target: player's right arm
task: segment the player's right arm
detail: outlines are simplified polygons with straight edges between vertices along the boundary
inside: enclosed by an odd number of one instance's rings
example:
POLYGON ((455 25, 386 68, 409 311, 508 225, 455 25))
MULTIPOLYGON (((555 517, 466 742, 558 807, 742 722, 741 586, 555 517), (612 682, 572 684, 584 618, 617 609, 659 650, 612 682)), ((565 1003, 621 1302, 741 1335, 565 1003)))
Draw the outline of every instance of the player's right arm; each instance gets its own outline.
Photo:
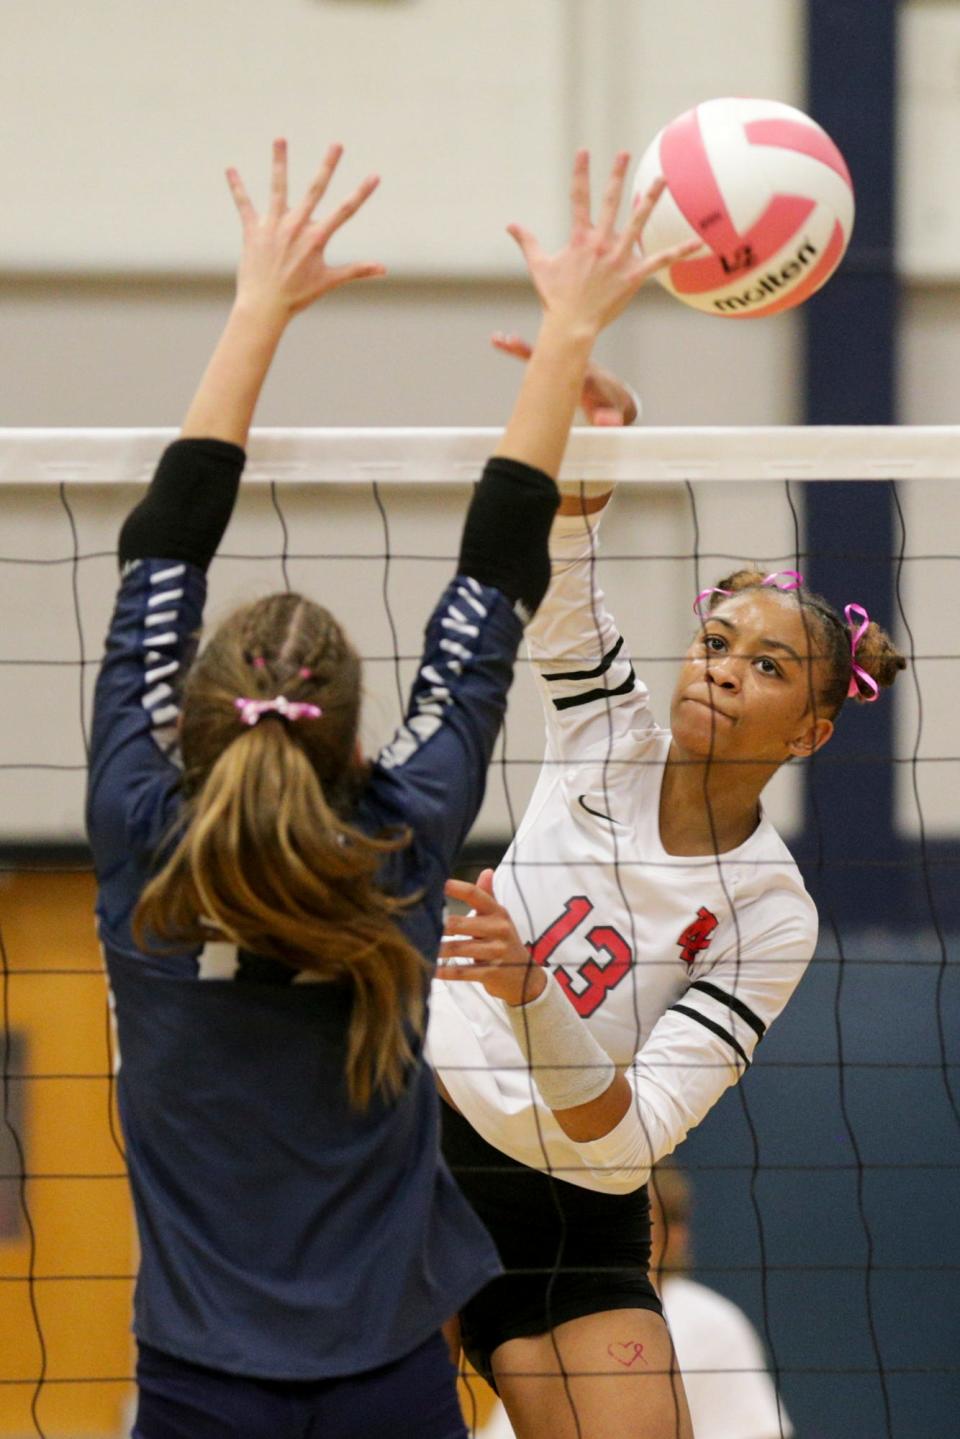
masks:
POLYGON ((618 234, 615 228, 629 156, 618 154, 595 221, 591 220, 588 155, 580 150, 573 167, 571 236, 562 250, 548 256, 531 233, 516 225, 508 229, 522 250, 543 308, 542 323, 507 427, 475 493, 466 519, 456 580, 441 601, 428 629, 425 653, 403 727, 381 758, 380 769, 408 791, 397 790, 391 804, 431 837, 435 851, 447 866, 451 863, 481 802, 486 769, 503 711, 513 660, 523 624, 535 614, 551 581, 547 540, 559 497, 555 483, 596 338, 654 272, 678 258, 677 250, 641 257, 637 242, 664 185, 655 185, 618 234), (509 613, 514 617, 511 647, 509 613))
POLYGON ((343 147, 332 144, 318 173, 299 205, 288 207, 286 143, 274 142, 270 202, 262 214, 255 210, 236 171, 226 175, 242 222, 243 240, 235 300, 223 332, 190 405, 178 440, 165 450, 147 492, 123 523, 118 548, 122 577, 95 694, 87 810, 88 828, 99 875, 123 864, 131 851, 150 854, 168 830, 177 800, 179 772, 174 760, 181 680, 190 661, 206 595, 206 572, 231 518, 245 461, 245 446, 254 409, 280 338, 294 314, 346 282, 384 273, 376 264, 328 265, 324 251, 331 236, 358 210, 377 186, 372 175, 324 222, 311 219, 336 169, 343 147))
MULTIPOLYGON (((548 760, 585 755, 595 743, 607 750, 615 735, 637 723, 638 711, 647 708, 647 690, 637 680, 621 634, 596 579, 600 523, 614 491, 596 480, 585 484, 569 481, 560 484, 561 499, 550 540, 552 581, 546 598, 526 636, 546 720, 548 760)), ((615 427, 634 423, 640 408, 635 392, 611 372, 590 361, 578 404, 592 426, 615 427)), ((496 348, 526 362, 531 348, 520 336, 497 334, 492 339, 496 348)))

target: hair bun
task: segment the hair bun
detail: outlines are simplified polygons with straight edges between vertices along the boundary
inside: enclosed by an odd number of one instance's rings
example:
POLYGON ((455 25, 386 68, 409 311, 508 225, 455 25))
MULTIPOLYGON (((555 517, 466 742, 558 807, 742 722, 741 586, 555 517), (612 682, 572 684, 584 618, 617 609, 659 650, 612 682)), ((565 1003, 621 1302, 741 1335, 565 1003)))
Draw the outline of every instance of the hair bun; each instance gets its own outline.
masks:
MULTIPOLYGON (((906 658, 899 652, 887 632, 872 620, 857 646, 854 658, 857 665, 861 668, 882 688, 888 688, 893 684, 898 673, 907 667, 906 658)), ((855 630, 852 625, 848 631, 852 638, 855 630)), ((857 699, 863 702, 864 697, 858 694, 857 699)))

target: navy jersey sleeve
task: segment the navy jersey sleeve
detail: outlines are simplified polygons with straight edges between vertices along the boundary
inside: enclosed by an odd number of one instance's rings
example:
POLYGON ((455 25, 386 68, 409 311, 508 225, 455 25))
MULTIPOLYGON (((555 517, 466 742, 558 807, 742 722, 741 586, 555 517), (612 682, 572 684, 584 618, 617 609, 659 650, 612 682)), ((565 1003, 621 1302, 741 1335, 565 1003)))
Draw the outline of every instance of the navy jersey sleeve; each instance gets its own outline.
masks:
POLYGON ((124 863, 139 858, 147 864, 175 818, 179 777, 177 734, 180 683, 194 653, 206 592, 205 573, 231 517, 245 460, 242 448, 214 439, 180 439, 168 446, 161 456, 149 488, 122 525, 118 543, 122 577, 95 693, 87 802, 87 827, 99 880, 124 863))
POLYGON ((427 626, 423 655, 402 725, 377 759, 365 797, 366 805, 382 823, 409 825, 419 843, 431 852, 448 873, 482 803, 487 769, 505 709, 516 654, 523 632, 522 622, 503 592, 459 575, 444 592, 427 626))
POLYGON ((107 638, 105 655, 96 685, 87 800, 87 827, 97 873, 101 881, 114 869, 140 854, 146 864, 176 818, 180 774, 177 746, 180 679, 192 659, 206 595, 205 572, 190 563, 158 559, 138 559, 125 568, 107 638))

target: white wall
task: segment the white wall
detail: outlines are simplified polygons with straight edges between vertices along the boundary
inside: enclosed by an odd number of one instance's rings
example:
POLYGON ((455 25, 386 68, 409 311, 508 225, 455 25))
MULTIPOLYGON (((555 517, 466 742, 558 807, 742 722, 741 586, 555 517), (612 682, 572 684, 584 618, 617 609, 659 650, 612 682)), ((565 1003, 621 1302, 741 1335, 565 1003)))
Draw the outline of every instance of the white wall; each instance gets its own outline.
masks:
MULTIPOLYGON (((393 272, 384 284, 337 295, 292 327, 257 414, 259 424, 494 424, 504 418, 516 383, 515 368, 487 348, 492 328, 532 329, 537 313, 502 225, 519 218, 550 240, 562 237, 569 152, 583 141, 604 157, 623 144, 637 153, 672 114, 710 94, 755 92, 803 104, 802 0, 526 0, 125 0, 5 0, 0 9, 0 314, 0 425, 152 425, 177 423, 228 306, 237 232, 221 169, 233 161, 262 195, 269 141, 275 132, 289 135, 297 185, 331 135, 346 140, 349 178, 378 165, 386 182, 355 236, 357 251, 385 257, 393 272)), ((960 257, 955 109, 960 11, 943 0, 914 0, 903 6, 902 245, 913 275, 904 305, 902 417, 906 422, 953 423, 960 348, 960 287, 947 283, 960 257)), ((602 357, 624 369, 643 391, 647 421, 659 424, 782 424, 800 415, 799 322, 792 314, 759 324, 725 323, 694 315, 651 287, 602 342, 602 357)), ((928 593, 932 571, 920 563, 904 574, 908 609, 923 616, 923 644, 932 654, 956 651, 952 625, 928 593)), ((922 676, 944 702, 927 705, 924 752, 950 753, 953 682, 940 661, 922 676)), ((960 534, 960 503, 941 491, 938 499, 906 495, 908 523, 920 545, 931 513, 943 537, 960 534)), ((20 753, 45 731, 27 719, 19 690, 5 689, 2 750, 20 753)), ((949 794, 927 766, 925 804, 936 828, 956 828, 949 794)), ((0 613, 21 605, 27 634, 45 603, 14 593, 0 565, 0 613)), ((30 790, 0 801, 5 826, 34 822, 30 790)), ((15 527, 9 492, 0 491, 0 553, 7 553, 15 527)), ((707 548, 736 549, 738 517, 705 539, 707 548)), ((679 614, 689 585, 681 565, 663 606, 679 614)), ((422 544, 440 550, 445 542, 424 513, 422 544)), ((627 625, 633 647, 647 653, 646 624, 627 625)), ((62 517, 47 497, 42 508, 60 544, 62 517)), ((904 744, 913 744, 912 705, 903 697, 904 744)), ((72 636, 69 607, 53 624, 58 639, 72 636)), ((753 523, 738 544, 754 548, 753 523)))
POLYGON ((233 264, 234 244, 222 167, 234 162, 257 190, 263 185, 270 136, 286 133, 291 142, 296 183, 304 183, 328 139, 348 144, 347 175, 381 169, 387 182, 369 213, 351 227, 350 244, 373 251, 400 272, 472 274, 518 270, 502 225, 517 217, 548 230, 563 219, 568 159, 575 143, 589 143, 603 153, 624 146, 638 151, 673 113, 717 90, 767 92, 789 99, 798 95, 800 0, 750 0, 737 6, 738 26, 730 27, 724 10, 688 0, 666 6, 617 0, 260 0, 88 0, 6 0, 0 11, 0 103, 7 135, 0 180, 9 204, 0 241, 0 264, 19 269, 219 272, 233 264))

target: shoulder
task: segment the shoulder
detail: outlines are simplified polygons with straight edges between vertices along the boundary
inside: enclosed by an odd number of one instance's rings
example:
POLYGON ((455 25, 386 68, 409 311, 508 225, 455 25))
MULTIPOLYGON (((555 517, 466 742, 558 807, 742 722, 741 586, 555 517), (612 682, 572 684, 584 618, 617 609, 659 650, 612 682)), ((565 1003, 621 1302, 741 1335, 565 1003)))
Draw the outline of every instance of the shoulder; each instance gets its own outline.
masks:
POLYGON ((810 935, 815 945, 818 927, 818 913, 793 855, 772 823, 763 815, 759 826, 745 847, 737 883, 738 908, 764 916, 763 924, 774 923, 779 930, 786 924, 792 925, 799 934, 810 935))

